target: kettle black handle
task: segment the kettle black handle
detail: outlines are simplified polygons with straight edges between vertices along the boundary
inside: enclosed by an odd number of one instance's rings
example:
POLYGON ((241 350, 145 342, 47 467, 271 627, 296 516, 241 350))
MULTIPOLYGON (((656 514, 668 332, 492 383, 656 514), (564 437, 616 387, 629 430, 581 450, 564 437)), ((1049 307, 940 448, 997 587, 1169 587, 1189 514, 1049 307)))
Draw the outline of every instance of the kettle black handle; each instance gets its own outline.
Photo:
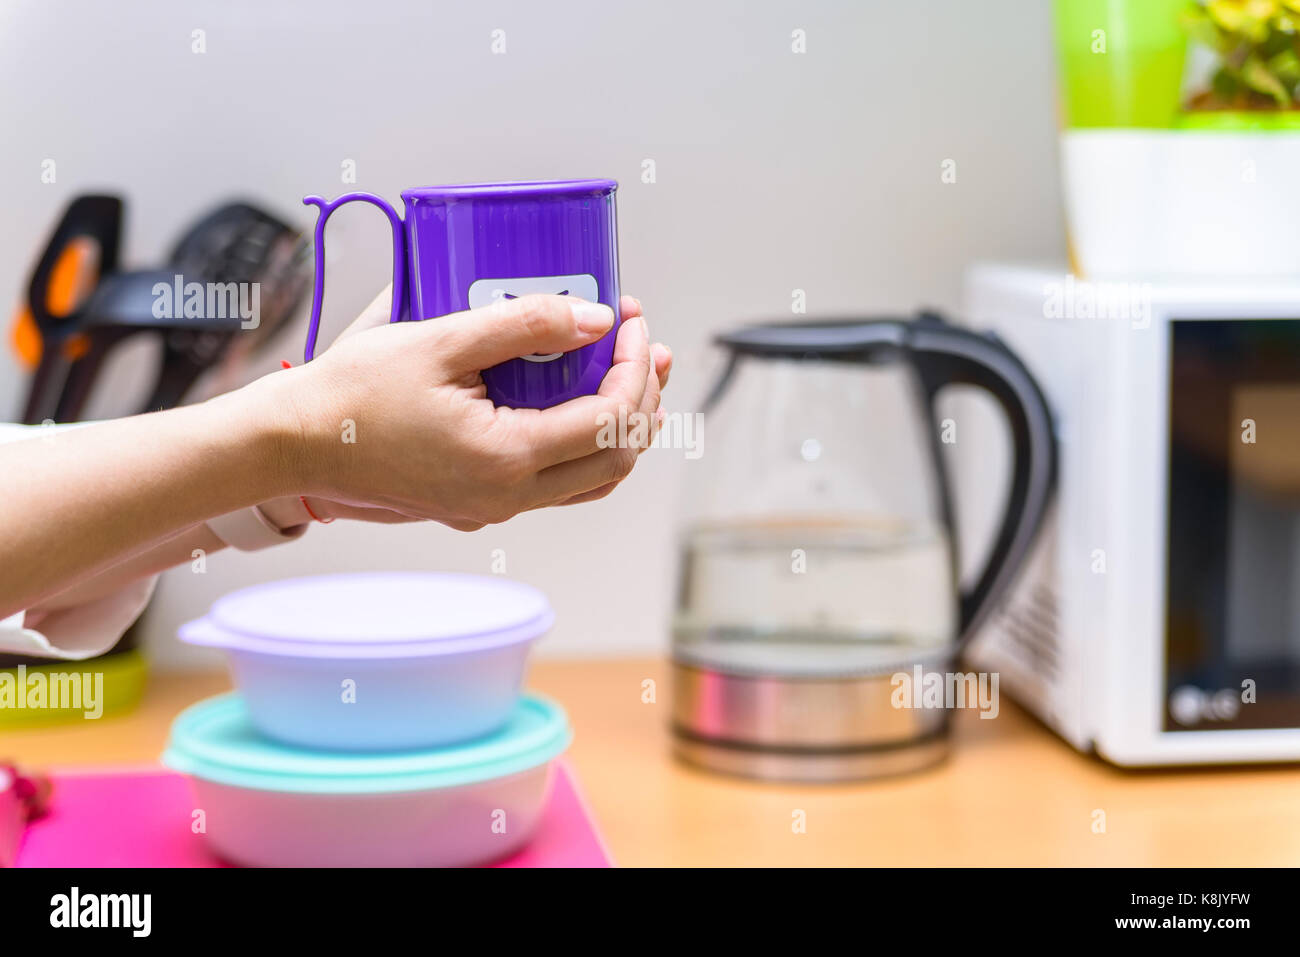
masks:
POLYGON ((1005 413, 1010 426, 1013 456, 1011 485, 1007 505, 987 562, 975 585, 960 597, 959 647, 970 639, 1011 583, 1028 553, 1049 502, 1056 475, 1056 448, 1050 411, 1040 388, 1024 364, 998 338, 953 326, 934 314, 924 314, 909 325, 908 346, 932 410, 938 391, 956 383, 978 387, 992 396, 1005 413))

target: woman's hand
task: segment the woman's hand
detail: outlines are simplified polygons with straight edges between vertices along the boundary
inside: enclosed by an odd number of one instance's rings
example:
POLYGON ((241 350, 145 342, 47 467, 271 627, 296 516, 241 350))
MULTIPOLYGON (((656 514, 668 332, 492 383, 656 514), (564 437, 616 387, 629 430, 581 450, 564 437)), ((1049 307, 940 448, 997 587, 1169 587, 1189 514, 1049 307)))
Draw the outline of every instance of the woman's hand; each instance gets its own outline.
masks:
MULTIPOLYGON (((525 509, 586 501, 606 495, 626 476, 658 427, 660 394, 671 370, 671 354, 661 345, 650 346, 639 302, 625 296, 613 364, 598 392, 545 410, 497 408, 488 398, 478 370, 524 354, 573 350, 601 338, 614 322, 609 308, 564 297, 531 296, 433 320, 388 325, 385 291, 323 356, 303 367, 274 375, 254 385, 275 392, 274 401, 286 408, 292 423, 287 458, 315 515, 386 522, 433 519, 466 531, 504 520, 525 509), (640 447, 601 449, 598 441, 605 418, 634 412, 644 413, 651 425, 640 447)), ((263 506, 275 522, 310 516, 293 497, 263 506)))
MULTIPOLYGON (((477 371, 523 354, 572 350, 600 338, 614 322, 610 309, 560 297, 528 297, 431 321, 387 325, 369 310, 333 348, 307 366, 269 375, 244 388, 195 405, 48 434, 0 447, 0 614, 75 603, 191 558, 194 551, 221 547, 203 522, 260 502, 300 509, 303 494, 320 517, 360 517, 382 521, 433 518, 459 529, 474 529, 529 508, 586 501, 607 494, 629 471, 654 430, 631 431, 639 447, 600 448, 603 423, 638 411, 658 421, 659 398, 672 361, 666 349, 650 346, 638 302, 625 298, 612 367, 597 392, 542 411, 495 408, 477 371)), ((307 510, 272 519, 296 525, 307 510)))

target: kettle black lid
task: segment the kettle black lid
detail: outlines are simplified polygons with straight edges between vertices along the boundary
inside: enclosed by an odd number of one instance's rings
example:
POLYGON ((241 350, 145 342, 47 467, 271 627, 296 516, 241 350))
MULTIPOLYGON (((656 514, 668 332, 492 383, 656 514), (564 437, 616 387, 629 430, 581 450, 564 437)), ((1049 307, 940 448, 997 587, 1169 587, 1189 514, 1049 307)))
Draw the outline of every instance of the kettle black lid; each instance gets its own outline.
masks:
POLYGON ((851 358, 868 359, 881 352, 892 352, 906 346, 916 324, 947 325, 936 312, 921 312, 914 320, 899 318, 850 318, 753 324, 715 337, 715 342, 737 354, 778 358, 851 358))

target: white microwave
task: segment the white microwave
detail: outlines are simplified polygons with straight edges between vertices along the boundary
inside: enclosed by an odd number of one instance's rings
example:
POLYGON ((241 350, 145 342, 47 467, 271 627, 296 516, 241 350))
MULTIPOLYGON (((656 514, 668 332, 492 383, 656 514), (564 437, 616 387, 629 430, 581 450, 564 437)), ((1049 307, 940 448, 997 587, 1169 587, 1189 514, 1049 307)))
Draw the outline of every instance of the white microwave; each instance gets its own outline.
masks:
MULTIPOLYGON (((1051 404, 1060 449, 1054 503, 1017 581, 967 649, 973 665, 1000 673, 1002 687, 1074 745, 1123 766, 1300 760, 1300 285, 1270 283, 1087 283, 1059 271, 980 265, 967 277, 964 315, 971 325, 992 330, 1017 352, 1035 376, 1051 404)), ((1000 481, 992 422, 976 416, 956 447, 962 473, 976 478, 958 499, 960 534, 981 538, 980 517, 993 512, 1000 481)))

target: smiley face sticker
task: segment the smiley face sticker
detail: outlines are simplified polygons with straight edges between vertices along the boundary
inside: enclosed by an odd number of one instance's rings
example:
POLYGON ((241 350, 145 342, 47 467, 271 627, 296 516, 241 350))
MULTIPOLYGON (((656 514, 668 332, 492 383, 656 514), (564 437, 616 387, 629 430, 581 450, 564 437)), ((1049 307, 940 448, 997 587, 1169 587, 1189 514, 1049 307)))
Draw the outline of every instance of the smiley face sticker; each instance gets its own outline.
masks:
MULTIPOLYGON (((545 294, 573 296, 591 302, 599 302, 598 283, 592 274, 574 275, 496 279, 478 279, 469 286, 467 297, 470 309, 491 305, 499 300, 508 300, 531 294, 545 294)), ((560 357, 561 353, 544 355, 531 355, 520 357, 529 362, 550 362, 560 357)))

